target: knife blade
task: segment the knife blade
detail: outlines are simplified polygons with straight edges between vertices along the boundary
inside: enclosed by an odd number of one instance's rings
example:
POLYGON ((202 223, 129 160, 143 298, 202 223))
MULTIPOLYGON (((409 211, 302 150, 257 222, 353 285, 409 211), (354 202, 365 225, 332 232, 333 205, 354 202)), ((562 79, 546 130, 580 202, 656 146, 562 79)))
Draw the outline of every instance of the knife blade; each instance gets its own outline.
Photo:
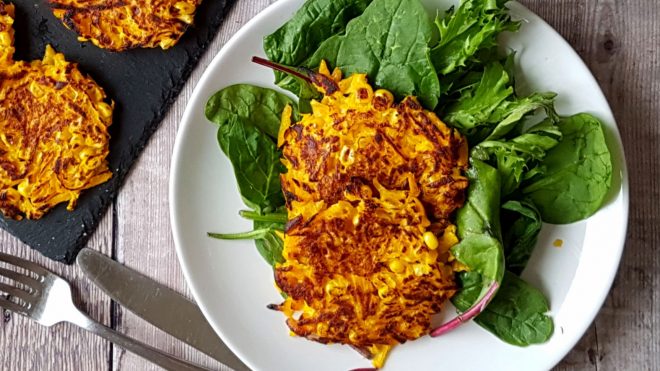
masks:
POLYGON ((156 327, 238 371, 249 370, 240 360, 222 341, 208 323, 197 305, 180 294, 129 268, 117 262, 102 254, 85 247, 79 254, 76 261, 78 265, 89 279, 117 302, 156 327))

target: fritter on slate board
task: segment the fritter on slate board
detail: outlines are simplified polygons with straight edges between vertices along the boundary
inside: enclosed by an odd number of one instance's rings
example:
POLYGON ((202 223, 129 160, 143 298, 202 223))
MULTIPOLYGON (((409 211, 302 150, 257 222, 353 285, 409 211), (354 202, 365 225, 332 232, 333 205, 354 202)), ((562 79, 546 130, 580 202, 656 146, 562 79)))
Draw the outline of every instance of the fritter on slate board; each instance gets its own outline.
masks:
POLYGON ((152 48, 159 47, 167 49, 175 45, 193 21, 195 12, 202 0, 49 0, 55 16, 63 21, 66 26, 79 34, 79 41, 90 41, 98 47, 114 51, 122 51, 134 48, 152 48))
POLYGON ((109 151, 109 141, 108 128, 112 121, 113 106, 107 103, 104 91, 90 78, 82 74, 73 63, 67 62, 62 54, 47 46, 43 60, 30 62, 13 61, 13 29, 14 5, 0 3, 0 211, 7 217, 19 219, 24 216, 30 219, 38 219, 57 204, 68 201, 68 210, 73 209, 82 190, 101 184, 111 178, 112 174, 108 169, 106 158, 109 151))
MULTIPOLYGON (((313 113, 303 116, 300 122, 291 123, 291 108, 285 110, 278 143, 282 148, 286 172, 281 177, 290 221, 284 238, 283 263, 276 266, 276 284, 287 296, 283 303, 272 307, 282 311, 288 318, 287 323, 293 333, 319 342, 350 344, 369 356, 376 367, 381 367, 391 346, 429 334, 431 318, 455 292, 454 269, 448 249, 459 241, 449 218, 453 211, 462 206, 468 182, 463 173, 467 167, 467 142, 459 133, 443 124, 434 113, 424 110, 413 96, 397 104, 389 91, 371 89, 365 74, 356 74, 343 80, 337 69, 332 75, 339 87, 338 91, 325 95, 321 102, 311 101, 313 113)), ((331 76, 324 63, 320 73, 331 76)))

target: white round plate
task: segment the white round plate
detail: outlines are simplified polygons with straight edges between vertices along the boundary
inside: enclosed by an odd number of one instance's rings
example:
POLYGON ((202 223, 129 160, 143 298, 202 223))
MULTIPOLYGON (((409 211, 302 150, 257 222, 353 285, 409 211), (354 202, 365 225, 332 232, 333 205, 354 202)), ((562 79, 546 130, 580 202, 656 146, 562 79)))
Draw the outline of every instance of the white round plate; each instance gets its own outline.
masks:
MULTIPOLYGON (((238 211, 245 208, 238 192, 231 164, 222 153, 216 141, 216 126, 204 118, 205 103, 214 92, 235 83, 247 83, 274 88, 272 71, 249 62, 253 55, 263 56, 262 38, 276 30, 302 5, 303 0, 280 0, 254 18, 233 37, 215 58, 202 77, 187 107, 176 140, 171 173, 170 196, 172 228, 180 263, 197 302, 213 327, 230 348, 251 368, 257 370, 344 370, 371 365, 348 346, 324 345, 290 336, 282 314, 265 308, 268 304, 282 302, 274 286, 272 268, 264 262, 251 241, 219 241, 207 237, 206 232, 236 232, 250 230, 251 224, 238 216, 238 211)), ((544 225, 538 245, 523 277, 542 290, 549 299, 556 332, 546 344, 523 348, 507 345, 472 322, 440 338, 425 337, 394 348, 385 366, 385 370, 541 370, 551 368, 570 351, 594 319, 612 284, 623 249, 628 216, 628 187, 623 150, 612 112, 595 79, 570 45, 540 18, 519 4, 511 3, 512 14, 524 21, 520 32, 505 37, 504 45, 518 52, 518 89, 524 93, 535 91, 553 91, 558 93, 557 110, 565 115, 586 111, 594 114, 604 122, 615 167, 614 185, 606 204, 597 214, 583 222, 564 226, 544 225), (561 248, 552 246, 556 239, 564 241, 561 248)), ((432 15, 437 8, 446 9, 452 0, 424 0, 432 15)))

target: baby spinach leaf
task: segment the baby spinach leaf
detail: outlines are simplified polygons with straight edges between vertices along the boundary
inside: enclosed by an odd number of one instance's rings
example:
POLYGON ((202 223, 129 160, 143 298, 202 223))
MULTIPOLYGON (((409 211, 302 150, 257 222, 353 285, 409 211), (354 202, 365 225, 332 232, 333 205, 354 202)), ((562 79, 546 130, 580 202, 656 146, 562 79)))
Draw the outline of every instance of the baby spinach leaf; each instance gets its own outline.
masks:
POLYGON ((467 174, 470 183, 467 193, 467 199, 465 205, 458 211, 456 220, 458 234, 461 241, 452 248, 452 252, 458 261, 468 266, 471 272, 479 273, 483 278, 483 284, 477 299, 484 295, 493 281, 501 282, 504 270, 504 256, 501 237, 500 216, 500 180, 498 171, 484 162, 473 159, 467 174))
POLYGON ((304 64, 310 68, 317 68, 321 60, 326 60, 331 66, 340 68, 344 74, 365 73, 369 76, 371 82, 377 86, 389 90, 399 98, 409 95, 417 96, 421 103, 428 109, 433 109, 437 104, 440 91, 438 77, 429 57, 430 50, 428 46, 433 36, 433 24, 423 6, 416 0, 382 0, 371 2, 362 15, 352 20, 347 26, 345 34, 331 37, 322 43, 310 59, 304 64))
POLYGON ((260 254, 268 264, 274 267, 278 263, 283 263, 284 259, 282 255, 284 241, 274 232, 277 231, 282 231, 284 228, 284 224, 271 222, 259 221, 254 221, 254 230, 265 229, 268 231, 264 234, 263 238, 255 239, 255 244, 257 249, 260 254))
POLYGON ((280 174, 286 171, 280 160, 281 154, 272 138, 262 132, 255 126, 246 123, 241 119, 235 116, 230 118, 219 127, 218 134, 218 141, 222 150, 232 163, 242 198, 246 205, 260 213, 265 211, 274 210, 284 204, 284 200, 281 189, 280 174))
POLYGON ((544 221, 549 223, 562 224, 571 223, 589 217, 600 208, 609 190, 612 180, 612 167, 611 156, 606 143, 601 123, 594 117, 585 113, 562 119, 558 125, 563 135, 563 140, 555 147, 548 152, 542 163, 544 170, 543 174, 533 178, 523 189, 523 193, 534 203, 539 210, 544 221))
POLYGON ((253 125, 261 131, 276 140, 280 125, 282 112, 287 104, 295 108, 295 102, 283 94, 273 90, 246 84, 238 84, 222 89, 211 97, 208 101, 205 110, 206 118, 220 126, 235 118, 249 125, 253 125))
POLYGON ((518 275, 523 271, 536 245, 537 239, 542 227, 541 215, 531 202, 523 201, 516 201, 512 200, 502 204, 502 222, 506 267, 508 271, 518 275))
MULTIPOLYGON (((344 32, 349 21, 362 14, 372 0, 308 0, 295 14, 292 18, 276 31, 264 38, 263 46, 266 54, 270 60, 284 65, 297 66, 301 65, 311 56, 321 43, 332 36, 340 34, 344 32)), ((299 91, 298 84, 294 78, 288 77, 284 74, 276 71, 276 83, 280 86, 295 93, 299 91)))
MULTIPOLYGON (((546 314, 549 310, 549 304, 543 293, 514 274, 507 271, 504 275, 501 287, 495 297, 482 313, 475 318, 475 322, 492 333, 505 342, 519 346, 544 343, 551 337, 554 331, 554 325, 551 317, 546 314)), ((451 300, 459 311, 465 311, 470 307, 472 302, 478 295, 483 284, 481 276, 475 272, 465 272, 458 276, 464 289, 451 300)))
POLYGON ((458 281, 461 288, 451 299, 452 302, 458 311, 464 312, 470 308, 473 304, 477 302, 482 292, 484 285, 482 277, 478 272, 470 271, 457 274, 458 281))
POLYGON ((440 35, 437 45, 431 50, 431 58, 435 67, 439 74, 446 75, 451 73, 477 59, 480 51, 492 51, 497 45, 497 36, 504 31, 516 31, 519 27, 519 22, 513 22, 504 6, 507 0, 463 0, 458 8, 451 7, 442 18, 439 14, 435 22, 439 31, 440 35))

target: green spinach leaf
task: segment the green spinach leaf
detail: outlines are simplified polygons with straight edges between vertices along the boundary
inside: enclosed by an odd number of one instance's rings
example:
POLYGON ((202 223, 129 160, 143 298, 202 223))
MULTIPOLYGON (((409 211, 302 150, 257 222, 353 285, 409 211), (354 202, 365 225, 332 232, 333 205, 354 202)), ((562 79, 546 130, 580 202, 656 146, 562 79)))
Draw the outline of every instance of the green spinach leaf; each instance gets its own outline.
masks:
MULTIPOLYGON (((475 322, 489 331, 505 342, 519 346, 544 343, 552 336, 554 329, 552 318, 547 315, 549 304, 543 293, 511 272, 506 272, 503 278, 502 285, 497 294, 491 302, 481 314, 475 318, 475 322)), ((451 300, 460 312, 469 309, 473 302, 478 296, 484 284, 481 275, 475 272, 465 272, 458 276, 464 289, 451 300)))
POLYGON ((277 231, 282 231, 284 227, 284 224, 278 223, 258 221, 254 221, 254 230, 265 229, 268 231, 264 233, 263 238, 255 239, 255 244, 257 249, 260 254, 268 264, 274 267, 278 263, 283 263, 284 259, 282 255, 284 241, 274 232, 277 231))
MULTIPOLYGON (((301 65, 310 57, 323 41, 333 36, 344 32, 349 21, 362 14, 372 0, 308 0, 295 14, 291 19, 275 32, 265 37, 263 46, 267 56, 272 61, 286 65, 297 66, 301 65)), ((300 90, 295 79, 284 74, 276 71, 276 84, 297 94, 300 90)))
POLYGON ((333 36, 322 43, 310 59, 304 64, 310 68, 317 68, 322 60, 326 60, 331 66, 340 68, 344 74, 365 73, 369 76, 371 82, 377 86, 389 90, 399 98, 409 95, 417 96, 421 103, 428 109, 433 109, 437 104, 440 91, 438 77, 430 59, 430 51, 429 44, 433 36, 433 24, 423 6, 416 0, 382 0, 371 2, 362 15, 352 20, 347 26, 345 34, 333 36))
POLYGON ((470 183, 467 193, 467 199, 465 205, 458 211, 456 222, 460 242, 451 249, 457 260, 469 267, 470 271, 480 274, 484 282, 477 299, 485 294, 493 281, 500 283, 504 273, 504 255, 502 243, 500 220, 500 177, 496 169, 481 161, 473 159, 467 175, 470 183))
POLYGON ((541 215, 531 202, 523 201, 516 201, 512 200, 502 204, 502 222, 506 267, 508 271, 518 275, 523 271, 536 245, 537 239, 542 227, 541 215))
POLYGON ((281 154, 272 138, 262 132, 254 126, 246 123, 238 117, 232 117, 220 126, 218 132, 218 141, 222 150, 232 163, 242 198, 247 206, 261 213, 276 209, 285 203, 281 189, 280 174, 286 171, 280 160, 281 154))
POLYGON ((504 31, 516 31, 519 27, 519 22, 512 21, 504 5, 508 0, 463 0, 458 8, 451 7, 443 17, 439 16, 435 19, 440 35, 437 45, 432 48, 431 58, 438 73, 442 75, 447 75, 472 63, 481 64, 485 61, 478 55, 485 50, 490 57, 497 44, 497 36, 504 31))
POLYGON ((539 210, 544 221, 549 223, 562 224, 570 223, 581 220, 590 216, 600 208, 610 188, 612 180, 612 167, 611 156, 606 143, 601 123, 594 117, 588 114, 583 113, 563 119, 558 125, 563 135, 563 140, 555 147, 549 151, 542 162, 544 169, 543 173, 535 177, 523 188, 523 192, 535 205, 539 210))
POLYGON ((237 84, 223 89, 212 96, 208 101, 205 109, 205 113, 208 120, 222 126, 233 118, 238 119, 246 124, 254 126, 267 135, 276 140, 280 125, 282 112, 287 104, 295 108, 295 102, 283 94, 273 90, 246 84, 237 84))

